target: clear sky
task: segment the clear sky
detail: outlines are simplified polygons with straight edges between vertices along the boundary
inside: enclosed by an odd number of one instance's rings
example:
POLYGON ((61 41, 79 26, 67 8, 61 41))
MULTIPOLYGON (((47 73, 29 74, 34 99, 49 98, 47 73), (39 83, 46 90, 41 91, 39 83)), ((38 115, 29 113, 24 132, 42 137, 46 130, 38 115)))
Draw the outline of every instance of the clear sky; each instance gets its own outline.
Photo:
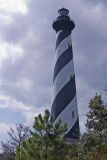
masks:
POLYGON ((107 84, 107 0, 0 0, 0 140, 6 138, 6 133, 9 127, 9 126, 13 126, 17 123, 22 122, 28 125, 32 125, 35 116, 39 113, 43 113, 46 108, 51 109, 52 84, 53 68, 55 51, 54 53, 55 43, 55 32, 52 28, 52 24, 53 20, 57 17, 57 10, 63 7, 69 9, 70 15, 73 19, 75 21, 76 27, 72 34, 73 51, 74 55, 74 60, 76 79, 79 112, 80 122, 81 131, 84 131, 85 115, 88 109, 88 103, 90 99, 94 96, 96 92, 100 93, 104 89, 107 84))

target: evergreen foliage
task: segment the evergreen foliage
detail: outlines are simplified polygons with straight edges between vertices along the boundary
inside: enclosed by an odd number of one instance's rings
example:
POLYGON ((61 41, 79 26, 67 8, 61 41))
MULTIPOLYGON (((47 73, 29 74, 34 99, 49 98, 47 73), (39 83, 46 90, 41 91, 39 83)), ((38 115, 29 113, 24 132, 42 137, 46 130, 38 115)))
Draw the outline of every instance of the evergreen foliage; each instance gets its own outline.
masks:
POLYGON ((27 156, 27 159, 30 160, 36 159, 39 160, 65 160, 66 157, 68 153, 68 147, 65 143, 64 137, 65 133, 67 130, 67 125, 65 124, 62 125, 60 118, 54 125, 54 119, 53 117, 47 109, 43 117, 41 114, 36 117, 35 120, 33 127, 33 131, 31 132, 32 136, 29 140, 25 141, 24 141, 20 144, 22 145, 17 147, 16 156, 16 160, 25 160, 27 156))
POLYGON ((107 107, 104 103, 102 99, 101 95, 96 94, 94 98, 90 100, 89 105, 89 112, 86 114, 87 118, 86 129, 87 127, 87 132, 83 134, 81 138, 82 152, 84 152, 84 157, 86 160, 90 159, 95 160, 102 160, 103 156, 103 155, 107 155, 107 150, 105 153, 105 151, 107 148, 107 107))
POLYGON ((90 100, 89 105, 90 106, 88 106, 90 110, 89 111, 86 115, 87 117, 87 121, 86 126, 88 130, 93 131, 97 131, 101 133, 102 132, 106 129, 107 129, 107 106, 103 104, 105 103, 103 101, 101 95, 97 95, 96 93, 96 96, 92 99, 90 100))
MULTIPOLYGON (((14 155, 16 158, 12 157, 10 153, 8 156, 8 160, 103 160, 107 160, 107 107, 104 103, 102 99, 101 95, 96 94, 95 97, 92 98, 89 103, 89 110, 87 114, 86 115, 87 119, 86 124, 87 131, 85 133, 81 134, 80 141, 77 145, 71 144, 73 145, 67 145, 65 141, 64 136, 66 133, 67 129, 67 125, 62 123, 60 119, 56 122, 54 121, 54 117, 52 116, 48 110, 46 110, 43 116, 40 114, 36 117, 34 122, 32 131, 31 132, 29 138, 28 136, 20 139, 19 143, 17 144, 16 153, 14 147, 14 155)), ((5 160, 7 160, 6 157, 5 152, 2 152, 4 153, 0 155, 0 159, 5 160)), ((11 143, 10 144, 15 141, 11 140, 10 139, 11 143)), ((11 132, 15 133, 14 130, 11 132)), ((6 143, 7 145, 8 147, 8 143, 6 143)), ((11 147, 9 148, 7 149, 11 149, 11 147)))

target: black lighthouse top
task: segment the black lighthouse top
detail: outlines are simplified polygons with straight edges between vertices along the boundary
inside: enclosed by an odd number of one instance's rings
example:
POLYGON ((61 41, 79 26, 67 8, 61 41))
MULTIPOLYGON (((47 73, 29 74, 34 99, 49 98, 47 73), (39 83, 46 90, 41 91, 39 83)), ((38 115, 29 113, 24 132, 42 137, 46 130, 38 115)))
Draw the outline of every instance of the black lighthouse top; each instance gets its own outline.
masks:
POLYGON ((70 31, 74 29, 75 25, 73 20, 71 19, 70 18, 69 14, 69 10, 64 8, 58 10, 59 15, 55 20, 55 22, 54 20, 52 27, 53 25, 53 30, 54 28, 56 32, 60 31, 61 30, 70 30, 70 31))

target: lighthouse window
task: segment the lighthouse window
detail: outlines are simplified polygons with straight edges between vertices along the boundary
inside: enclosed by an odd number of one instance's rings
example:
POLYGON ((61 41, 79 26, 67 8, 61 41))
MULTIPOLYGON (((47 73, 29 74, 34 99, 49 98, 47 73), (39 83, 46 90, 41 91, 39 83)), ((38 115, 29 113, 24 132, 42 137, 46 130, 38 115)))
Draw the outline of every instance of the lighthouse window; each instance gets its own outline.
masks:
POLYGON ((68 42, 68 47, 69 49, 70 45, 68 42))
POLYGON ((72 118, 74 118, 74 111, 72 111, 72 118))
POLYGON ((73 80, 73 76, 71 74, 70 76, 70 80, 72 81, 73 80))

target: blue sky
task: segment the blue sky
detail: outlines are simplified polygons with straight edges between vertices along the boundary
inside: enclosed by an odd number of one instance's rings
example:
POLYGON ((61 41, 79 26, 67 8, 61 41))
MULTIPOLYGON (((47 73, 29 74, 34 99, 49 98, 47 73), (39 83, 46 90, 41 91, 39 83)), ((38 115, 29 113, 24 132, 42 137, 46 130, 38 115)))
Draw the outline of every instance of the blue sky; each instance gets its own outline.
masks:
POLYGON ((47 0, 43 1, 39 0, 0 0, 0 140, 5 138, 7 136, 6 133, 10 126, 14 127, 15 123, 25 123, 28 125, 32 125, 35 116, 43 112, 46 108, 51 109, 52 85, 52 80, 53 72, 55 40, 55 33, 52 28, 52 24, 53 20, 57 17, 57 10, 63 7, 68 8, 71 16, 75 22, 76 26, 75 30, 73 30, 72 37, 73 48, 77 90, 79 112, 81 132, 84 130, 85 114, 88 109, 88 103, 90 99, 94 96, 96 92, 101 93, 107 84, 107 73, 106 75, 107 66, 107 4, 106 0, 59 0, 47 0))

